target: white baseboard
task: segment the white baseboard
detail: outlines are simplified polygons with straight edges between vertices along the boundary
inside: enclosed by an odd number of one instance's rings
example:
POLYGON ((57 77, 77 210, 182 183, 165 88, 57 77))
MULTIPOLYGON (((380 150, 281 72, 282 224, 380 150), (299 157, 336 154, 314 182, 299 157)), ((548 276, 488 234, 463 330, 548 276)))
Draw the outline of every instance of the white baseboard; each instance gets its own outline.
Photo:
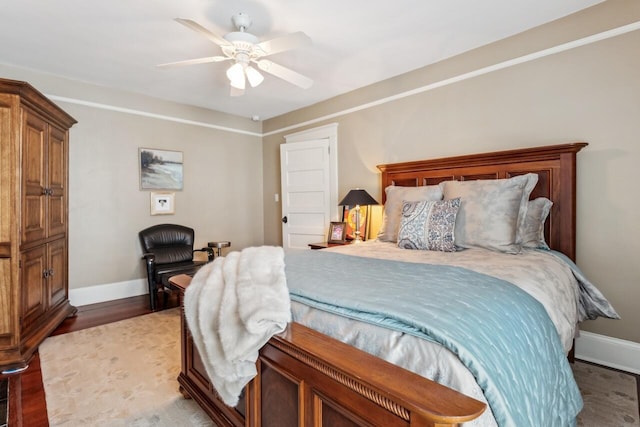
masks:
POLYGON ((620 339, 584 331, 580 331, 580 336, 576 338, 575 349, 575 357, 578 359, 629 372, 640 375, 640 343, 620 339))
POLYGON ((69 295, 70 303, 75 307, 91 304, 109 301, 141 295, 148 294, 148 287, 146 278, 133 280, 87 287, 74 289, 69 289, 69 295))

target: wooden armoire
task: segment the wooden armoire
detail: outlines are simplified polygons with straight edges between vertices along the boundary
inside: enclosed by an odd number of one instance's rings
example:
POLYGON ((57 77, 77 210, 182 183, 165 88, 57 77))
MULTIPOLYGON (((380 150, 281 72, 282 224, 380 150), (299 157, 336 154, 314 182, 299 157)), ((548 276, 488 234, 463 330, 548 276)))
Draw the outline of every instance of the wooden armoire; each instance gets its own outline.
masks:
POLYGON ((69 129, 77 121, 27 83, 0 78, 0 371, 7 373, 26 367, 37 346, 67 317, 75 313, 75 308, 69 304, 68 295, 68 152, 69 129))

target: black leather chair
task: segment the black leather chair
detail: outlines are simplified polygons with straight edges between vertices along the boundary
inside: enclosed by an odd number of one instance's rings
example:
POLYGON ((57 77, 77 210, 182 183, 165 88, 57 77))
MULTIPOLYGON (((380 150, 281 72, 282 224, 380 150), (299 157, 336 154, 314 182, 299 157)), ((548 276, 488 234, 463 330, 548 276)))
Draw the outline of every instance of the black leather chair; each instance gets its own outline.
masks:
POLYGON ((163 308, 166 307, 168 293, 172 293, 167 279, 175 275, 182 274, 194 275, 202 265, 214 259, 213 249, 208 247, 194 250, 194 230, 188 227, 172 224, 160 224, 145 229, 139 232, 139 236, 143 251, 143 257, 146 265, 151 311, 156 311, 156 298, 159 291, 163 291, 163 308), (207 261, 194 261, 194 255, 196 251, 207 252, 207 261))

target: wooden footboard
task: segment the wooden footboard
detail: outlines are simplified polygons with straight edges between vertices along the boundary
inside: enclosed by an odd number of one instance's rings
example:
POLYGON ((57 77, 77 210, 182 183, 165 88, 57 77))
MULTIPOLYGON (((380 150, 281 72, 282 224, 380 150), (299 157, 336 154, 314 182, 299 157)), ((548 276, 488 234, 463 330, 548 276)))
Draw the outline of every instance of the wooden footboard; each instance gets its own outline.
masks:
POLYGON ((183 394, 194 399, 205 410, 218 426, 250 427, 329 426, 454 426, 477 417, 485 410, 485 404, 321 334, 297 323, 290 324, 284 333, 274 337, 262 349, 257 363, 258 375, 245 389, 243 397, 235 408, 228 407, 218 399, 208 379, 183 317, 182 326, 182 343, 183 349, 182 370, 178 378, 183 394))

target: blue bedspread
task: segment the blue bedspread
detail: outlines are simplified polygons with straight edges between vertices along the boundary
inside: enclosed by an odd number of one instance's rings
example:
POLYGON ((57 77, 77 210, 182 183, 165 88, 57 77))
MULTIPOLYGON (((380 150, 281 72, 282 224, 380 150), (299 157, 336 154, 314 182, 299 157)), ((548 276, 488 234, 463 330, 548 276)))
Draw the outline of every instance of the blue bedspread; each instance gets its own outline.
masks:
POLYGON ((306 251, 286 253, 285 270, 291 299, 320 309, 418 336, 439 343, 455 353, 474 376, 482 389, 500 427, 527 427, 562 427, 575 425, 575 418, 582 407, 582 400, 555 328, 542 305, 525 292, 505 281, 458 267, 401 262, 359 257, 328 252, 306 251))

